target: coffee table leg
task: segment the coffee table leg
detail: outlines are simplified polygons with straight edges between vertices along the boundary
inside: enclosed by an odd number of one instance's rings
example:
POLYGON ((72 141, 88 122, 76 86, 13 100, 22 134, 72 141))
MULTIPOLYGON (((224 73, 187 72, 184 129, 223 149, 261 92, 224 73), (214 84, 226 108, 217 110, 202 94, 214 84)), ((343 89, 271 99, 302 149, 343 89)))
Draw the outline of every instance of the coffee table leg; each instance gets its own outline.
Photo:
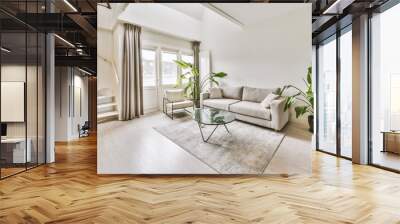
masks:
POLYGON ((199 122, 198 124, 202 138, 204 142, 208 142, 208 141, 211 137, 215 131, 218 127, 220 125, 216 125, 216 126, 209 136, 205 139, 203 134, 201 125, 199 122))
POLYGON ((226 125, 225 123, 224 126, 226 130, 229 134, 231 134, 226 125))

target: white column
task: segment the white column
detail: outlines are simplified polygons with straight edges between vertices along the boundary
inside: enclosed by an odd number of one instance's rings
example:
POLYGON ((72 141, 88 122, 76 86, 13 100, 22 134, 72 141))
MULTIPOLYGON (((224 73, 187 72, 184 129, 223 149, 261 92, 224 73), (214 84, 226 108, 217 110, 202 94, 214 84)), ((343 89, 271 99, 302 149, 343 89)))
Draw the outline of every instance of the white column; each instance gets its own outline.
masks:
POLYGON ((368 15, 363 15, 353 20, 352 29, 353 34, 352 35, 352 71, 353 76, 352 79, 352 92, 353 96, 352 105, 352 159, 354 163, 363 164, 367 164, 368 160, 368 15))
POLYGON ((55 161, 55 147, 54 143, 55 125, 55 55, 54 51, 55 51, 54 34, 47 34, 46 39, 47 50, 46 53, 46 61, 47 65, 46 70, 46 126, 46 163, 51 163, 55 161))

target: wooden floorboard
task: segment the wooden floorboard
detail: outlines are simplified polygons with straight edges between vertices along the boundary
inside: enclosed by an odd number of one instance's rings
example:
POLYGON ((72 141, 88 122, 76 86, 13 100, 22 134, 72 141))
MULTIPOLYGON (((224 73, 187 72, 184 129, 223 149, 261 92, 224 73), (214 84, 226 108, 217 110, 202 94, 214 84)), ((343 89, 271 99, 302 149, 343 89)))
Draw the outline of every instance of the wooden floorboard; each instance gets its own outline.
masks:
POLYGON ((58 143, 56 147, 56 163, 39 167, 24 173, 0 181, 0 223, 212 223, 400 223, 400 175, 368 166, 353 165, 350 161, 340 159, 318 152, 313 153, 313 173, 309 175, 240 176, 138 176, 131 175, 101 176, 96 175, 96 138, 92 137, 69 143, 58 143))

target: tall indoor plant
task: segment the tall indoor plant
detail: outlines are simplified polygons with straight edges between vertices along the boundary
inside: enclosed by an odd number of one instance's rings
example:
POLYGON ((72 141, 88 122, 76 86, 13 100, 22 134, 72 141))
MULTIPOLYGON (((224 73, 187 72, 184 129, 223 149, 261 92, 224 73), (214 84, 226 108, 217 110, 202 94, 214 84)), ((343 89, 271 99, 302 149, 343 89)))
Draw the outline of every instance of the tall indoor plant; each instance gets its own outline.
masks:
POLYGON ((286 98, 285 102, 284 111, 287 111, 292 105, 298 101, 302 103, 294 108, 296 114, 296 118, 300 117, 308 113, 309 132, 313 132, 314 114, 314 93, 312 87, 312 66, 308 66, 306 78, 304 81, 306 86, 306 88, 304 91, 297 87, 292 85, 286 85, 282 88, 278 88, 277 94, 286 98), (290 90, 295 90, 291 92, 286 94, 290 90))
POLYGON ((189 69, 189 71, 181 75, 180 78, 182 80, 188 80, 188 81, 184 86, 184 91, 187 96, 193 99, 194 102, 197 108, 198 107, 200 106, 200 94, 204 89, 207 85, 207 84, 214 83, 218 85, 219 83, 217 79, 223 78, 228 75, 227 74, 223 72, 213 73, 215 72, 213 72, 208 75, 204 77, 200 77, 200 73, 197 67, 190 63, 186 62, 182 60, 175 60, 175 63, 183 70, 185 69, 189 69))

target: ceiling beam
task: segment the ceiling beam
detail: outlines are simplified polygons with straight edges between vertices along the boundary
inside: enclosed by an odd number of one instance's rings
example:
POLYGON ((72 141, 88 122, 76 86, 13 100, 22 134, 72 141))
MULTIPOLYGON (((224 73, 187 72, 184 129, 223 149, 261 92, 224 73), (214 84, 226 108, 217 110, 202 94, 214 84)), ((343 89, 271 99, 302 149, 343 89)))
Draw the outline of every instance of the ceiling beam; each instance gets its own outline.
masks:
POLYGON ((79 14, 68 14, 67 16, 83 29, 91 38, 96 38, 97 34, 97 30, 88 22, 86 18, 79 14))
POLYGON ((239 27, 242 28, 244 27, 244 24, 240 21, 232 16, 221 9, 217 7, 211 3, 201 3, 203 6, 216 13, 229 21, 239 27))

